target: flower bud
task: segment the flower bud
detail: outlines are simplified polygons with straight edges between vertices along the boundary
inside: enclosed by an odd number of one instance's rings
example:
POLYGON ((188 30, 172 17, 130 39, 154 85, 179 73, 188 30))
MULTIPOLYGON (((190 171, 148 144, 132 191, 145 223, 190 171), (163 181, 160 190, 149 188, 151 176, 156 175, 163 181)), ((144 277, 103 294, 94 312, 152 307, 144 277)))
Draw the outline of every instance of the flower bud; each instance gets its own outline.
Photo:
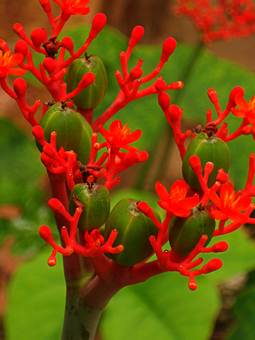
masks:
POLYGON ((64 37, 61 42, 61 45, 69 51, 71 51, 71 53, 74 49, 74 45, 73 40, 69 37, 64 37))
POLYGON ((14 80, 13 84, 13 88, 18 97, 22 97, 26 94, 27 86, 26 81, 22 78, 18 78, 14 80))
POLYGON ((23 54, 24 58, 27 54, 28 50, 28 45, 25 41, 21 40, 17 41, 17 42, 15 46, 15 50, 14 48, 15 53, 19 53, 23 54))
POLYGON ((166 62, 167 62, 170 56, 174 51, 176 47, 177 43, 175 39, 170 37, 169 37, 164 41, 163 45, 161 58, 161 62, 165 63, 166 62))
POLYGON ((90 38, 94 39, 98 34, 104 27, 105 26, 107 21, 107 17, 103 13, 99 13, 95 15, 92 21, 92 27, 90 32, 89 35, 90 38))
POLYGON ((144 34, 144 29, 143 27, 138 25, 139 26, 134 27, 134 28, 131 35, 129 42, 129 46, 133 48, 142 38, 144 34))
POLYGON ((160 93, 159 92, 158 99, 159 105, 160 105, 163 111, 163 112, 167 112, 169 108, 170 104, 170 98, 168 94, 164 92, 160 93))
POLYGON ((31 39, 33 43, 34 47, 39 48, 45 40, 45 32, 41 29, 39 28, 37 28, 33 30, 31 34, 31 39))

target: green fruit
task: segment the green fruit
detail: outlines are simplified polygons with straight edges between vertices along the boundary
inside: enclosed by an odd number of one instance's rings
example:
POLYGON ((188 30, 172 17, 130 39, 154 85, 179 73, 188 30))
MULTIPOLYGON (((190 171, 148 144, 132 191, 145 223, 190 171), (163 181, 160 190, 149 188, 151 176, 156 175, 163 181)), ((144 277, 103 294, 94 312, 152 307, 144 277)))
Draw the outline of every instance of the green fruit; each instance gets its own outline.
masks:
POLYGON ((110 211, 110 198, 108 189, 102 185, 81 183, 74 186, 73 190, 72 190, 69 202, 69 212, 72 216, 75 211, 74 195, 85 206, 79 220, 78 226, 79 230, 83 232, 88 231, 95 229, 99 229, 106 221, 109 215, 110 211))
POLYGON ((102 61, 99 57, 91 56, 86 55, 85 58, 81 58, 74 60, 71 64, 69 68, 67 85, 68 87, 68 91, 70 92, 77 88, 78 84, 86 73, 91 72, 95 75, 95 79, 94 83, 83 90, 77 95, 72 98, 75 104, 79 107, 83 109, 93 109, 98 106, 104 97, 107 87, 107 74, 104 65, 102 61))
POLYGON ((219 168, 222 169, 226 172, 228 172, 230 161, 230 153, 229 148, 225 142, 219 138, 214 136, 210 137, 205 133, 201 132, 192 140, 187 150, 183 160, 182 170, 183 176, 188 185, 192 188, 198 190, 202 190, 199 182, 197 176, 192 169, 189 163, 189 158, 193 155, 198 156, 201 162, 202 170, 207 162, 212 162, 214 165, 213 171, 209 176, 208 183, 208 187, 211 187, 215 183, 219 168))
MULTIPOLYGON (((39 124, 44 130, 44 137, 47 142, 50 142, 51 132, 55 131, 57 134, 57 149, 58 151, 62 146, 66 152, 72 150, 77 154, 77 160, 83 164, 87 164, 89 157, 91 149, 92 129, 88 122, 79 113, 68 107, 58 102, 49 108, 42 118, 39 124)), ((42 152, 43 148, 41 144, 37 142, 38 149, 42 152)))
MULTIPOLYGON (((114 229, 118 230, 118 234, 113 246, 124 245, 124 250, 116 254, 109 254, 109 257, 119 264, 125 266, 131 266, 139 263, 149 257, 153 253, 153 249, 149 241, 149 238, 152 234, 156 237, 158 233, 158 229, 151 220, 138 210, 137 205, 138 201, 130 199, 123 199, 113 208, 105 225, 105 239, 107 240, 114 229)), ((159 215, 155 213, 158 219, 160 219, 159 215)))
MULTIPOLYGON (((44 137, 47 142, 50 142, 51 132, 55 131, 57 134, 57 151, 62 147, 67 151, 73 150, 77 148, 81 142, 82 134, 82 122, 79 114, 70 108, 65 106, 58 102, 49 108, 42 118, 39 124, 44 130, 44 137)), ((38 143, 38 147, 41 152, 42 150, 42 146, 38 143)))
POLYGON ((215 221, 207 210, 202 210, 201 212, 199 208, 194 208, 191 215, 186 218, 178 217, 174 217, 171 221, 169 227, 169 240, 171 247, 176 254, 180 255, 185 256, 189 255, 191 251, 195 248, 200 239, 201 239, 202 235, 207 234, 208 238, 204 246, 208 245, 213 236, 215 228, 215 221))

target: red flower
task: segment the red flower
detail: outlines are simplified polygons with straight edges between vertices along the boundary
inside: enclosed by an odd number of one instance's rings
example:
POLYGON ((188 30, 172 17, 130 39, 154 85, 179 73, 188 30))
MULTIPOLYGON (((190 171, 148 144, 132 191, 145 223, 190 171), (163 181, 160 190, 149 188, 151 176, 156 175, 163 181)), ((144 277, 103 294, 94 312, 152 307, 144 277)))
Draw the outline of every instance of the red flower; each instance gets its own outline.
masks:
POLYGON ((62 0, 62 4, 59 0, 52 0, 56 3, 61 7, 61 9, 65 14, 70 15, 85 15, 89 13, 90 9, 89 7, 86 7, 89 2, 89 0, 62 0))
POLYGON ((235 101, 239 109, 233 108, 232 107, 232 112, 235 116, 242 117, 242 118, 246 117, 252 125, 255 125, 255 96, 247 103, 243 97, 242 94, 238 93, 235 97, 235 101))
POLYGON ((250 197, 241 198, 240 193, 235 194, 235 191, 230 183, 225 183, 222 187, 220 191, 220 198, 216 193, 216 192, 209 188, 209 196, 212 201, 219 210, 215 209, 212 209, 211 212, 212 217, 219 220, 224 220, 231 219, 231 220, 242 224, 247 222, 248 217, 240 213, 243 211, 249 206, 252 201, 250 197))
POLYGON ((2 51, 0 51, 0 78, 4 78, 9 74, 19 76, 24 75, 26 72, 27 71, 19 68, 13 68, 18 65, 23 61, 24 57, 21 53, 17 53, 13 55, 10 51, 5 52, 4 56, 2 51))
POLYGON ((175 215, 181 217, 185 217, 189 216, 191 212, 190 210, 196 206, 199 202, 199 197, 196 193, 194 196, 186 198, 187 188, 186 184, 182 181, 178 180, 172 186, 170 190, 170 195, 164 186, 159 182, 156 183, 156 191, 158 195, 162 201, 157 202, 159 206, 163 209, 173 213, 175 215))
POLYGON ((131 133, 129 133, 131 129, 127 127, 126 123, 123 128, 120 120, 116 120, 111 123, 111 124, 109 128, 109 132, 102 126, 98 127, 100 132, 109 144, 116 148, 121 148, 130 151, 137 151, 138 149, 132 146, 130 146, 127 144, 134 142, 140 138, 141 136, 141 130, 137 130, 131 133))

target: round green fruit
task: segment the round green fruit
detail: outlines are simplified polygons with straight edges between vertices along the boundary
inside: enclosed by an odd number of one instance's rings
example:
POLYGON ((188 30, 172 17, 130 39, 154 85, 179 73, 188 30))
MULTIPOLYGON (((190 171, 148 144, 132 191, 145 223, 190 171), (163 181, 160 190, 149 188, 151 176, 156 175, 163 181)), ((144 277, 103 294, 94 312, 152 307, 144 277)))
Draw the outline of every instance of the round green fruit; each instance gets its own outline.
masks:
POLYGON ((229 168, 230 162, 230 153, 228 145, 221 139, 215 136, 209 137, 205 132, 201 132, 193 139, 188 147, 183 160, 182 171, 184 179, 190 187, 196 190, 202 190, 199 182, 197 176, 192 169, 189 163, 189 158, 193 155, 198 156, 201 162, 202 169, 204 169, 206 163, 211 161, 214 165, 213 170, 208 179, 208 187, 211 187, 215 183, 218 172, 218 170, 222 169, 227 173, 229 168))
POLYGON ((191 251, 195 248, 202 236, 206 234, 208 238, 204 246, 208 245, 213 236, 215 228, 215 221, 207 210, 200 210, 200 208, 193 208, 190 216, 186 218, 174 217, 171 221, 169 227, 169 240, 171 247, 176 254, 183 256, 189 255, 191 251))
POLYGON ((95 75, 95 79, 94 83, 83 90, 77 95, 72 98, 75 104, 79 107, 83 109, 93 109, 98 106, 104 97, 107 87, 107 75, 105 67, 102 61, 99 57, 93 56, 89 56, 85 55, 85 58, 81 58, 74 60, 71 64, 69 68, 67 84, 69 93, 70 92, 77 88, 78 84, 86 73, 91 72, 95 75))
MULTIPOLYGON (((77 160, 83 164, 87 164, 89 157, 91 149, 92 132, 93 132, 91 127, 84 117, 83 117, 77 112, 70 108, 65 104, 58 102, 50 107, 44 115, 41 120, 39 124, 44 130, 44 137, 47 142, 50 142, 51 134, 54 130, 57 134, 57 141, 56 145, 58 151, 62 146, 66 152, 72 150, 77 154, 77 160)), ((38 149, 42 152, 43 148, 41 144, 37 142, 38 149)))
POLYGON ((81 202, 84 208, 79 220, 78 225, 79 230, 83 232, 88 231, 95 229, 99 229, 106 221, 109 215, 110 211, 110 198, 108 189, 104 186, 91 183, 90 185, 85 183, 81 183, 74 186, 73 190, 72 190, 69 202, 69 214, 73 215, 76 207, 74 202, 77 198, 81 202))
MULTIPOLYGON (((105 225, 105 239, 107 240, 114 229, 118 230, 118 234, 113 246, 124 245, 124 250, 116 254, 109 254, 109 257, 122 266, 131 266, 141 262, 147 258, 153 253, 153 249, 149 241, 149 238, 152 234, 156 237, 158 233, 158 229, 151 220, 138 210, 137 205, 138 201, 130 199, 123 199, 113 208, 105 225)), ((158 219, 160 219, 159 215, 155 212, 154 212, 158 219)))

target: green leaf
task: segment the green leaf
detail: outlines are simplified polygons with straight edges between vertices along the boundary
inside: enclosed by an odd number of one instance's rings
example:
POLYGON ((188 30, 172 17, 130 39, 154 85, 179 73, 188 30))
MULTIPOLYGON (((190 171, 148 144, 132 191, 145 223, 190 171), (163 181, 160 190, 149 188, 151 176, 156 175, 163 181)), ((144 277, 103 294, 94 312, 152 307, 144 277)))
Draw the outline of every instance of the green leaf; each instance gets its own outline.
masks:
POLYGON ((116 295, 111 301, 102 320, 101 324, 102 330, 106 340, 123 340, 129 338, 133 340, 150 340, 158 338, 161 340, 203 340, 208 338, 212 330, 212 324, 207 321, 212 319, 217 315, 220 305, 220 300, 217 292, 204 278, 200 278, 199 289, 194 292, 189 290, 187 286, 187 279, 175 273, 165 273, 149 280, 145 283, 125 288, 116 295))
POLYGON ((65 302, 65 287, 61 256, 58 257, 57 265, 53 268, 47 265, 47 258, 50 254, 50 248, 48 247, 47 252, 42 254, 33 261, 22 265, 16 274, 12 281, 9 292, 9 300, 7 317, 6 317, 8 340, 18 340, 46 340, 60 339, 61 335, 63 321, 65 302))

